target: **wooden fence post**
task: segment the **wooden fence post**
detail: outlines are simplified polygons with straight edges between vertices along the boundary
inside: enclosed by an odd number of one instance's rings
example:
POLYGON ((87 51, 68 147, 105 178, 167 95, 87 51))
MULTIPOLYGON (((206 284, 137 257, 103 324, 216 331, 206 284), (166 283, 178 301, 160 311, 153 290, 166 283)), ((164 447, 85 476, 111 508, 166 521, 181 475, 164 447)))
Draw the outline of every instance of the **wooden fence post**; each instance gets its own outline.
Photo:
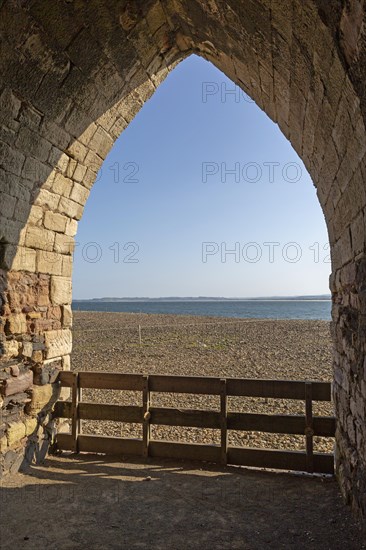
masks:
POLYGON ((308 473, 313 473, 314 469, 313 444, 313 440, 314 432, 313 425, 312 402, 312 382, 305 382, 305 415, 306 425, 305 429, 306 441, 306 459, 307 469, 308 473))
POLYGON ((74 452, 78 453, 78 438, 80 426, 79 411, 79 402, 80 394, 81 390, 79 386, 79 377, 78 373, 74 373, 72 388, 72 427, 71 432, 72 436, 73 448, 74 452))
POLYGON ((227 464, 227 448, 228 444, 227 437, 227 398, 226 383, 226 379, 220 379, 220 414, 221 436, 221 463, 225 465, 227 464))
POLYGON ((143 457, 146 458, 149 456, 150 427, 150 418, 151 414, 149 410, 150 404, 149 380, 149 376, 144 376, 143 393, 143 457))

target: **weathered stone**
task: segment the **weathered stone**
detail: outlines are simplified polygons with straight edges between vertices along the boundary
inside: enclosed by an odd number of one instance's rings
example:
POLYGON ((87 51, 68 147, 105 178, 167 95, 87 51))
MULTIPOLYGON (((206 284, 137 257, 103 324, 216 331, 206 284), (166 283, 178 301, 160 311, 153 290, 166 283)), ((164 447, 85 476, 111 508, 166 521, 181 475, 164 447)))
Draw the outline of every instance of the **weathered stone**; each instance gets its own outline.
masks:
POLYGON ((13 365, 10 367, 11 375, 15 377, 16 377, 20 375, 20 370, 18 365, 13 365))
POLYGON ((39 227, 33 226, 29 226, 26 234, 25 243, 26 247, 48 251, 52 251, 55 238, 55 233, 46 229, 39 227))
POLYGON ((83 210, 83 206, 80 204, 70 199, 63 197, 61 197, 59 205, 59 209, 60 211, 68 216, 77 220, 80 220, 82 215, 83 210))
POLYGON ((0 452, 3 453, 7 448, 8 447, 8 443, 6 435, 5 435, 0 438, 0 452))
POLYGON ((3 123, 16 119, 20 109, 21 105, 21 100, 14 94, 10 88, 5 88, 2 92, 0 98, 0 122, 3 123))
POLYGON ((67 277, 60 277, 52 276, 51 279, 51 295, 50 293, 52 303, 58 305, 70 304, 72 297, 72 285, 71 280, 67 277))
POLYGON ((68 222, 65 232, 65 234, 72 237, 76 235, 77 231, 78 223, 76 220, 72 219, 71 218, 68 222))
POLYGON ((90 193, 88 189, 81 185, 77 183, 75 183, 72 189, 70 196, 70 198, 81 205, 84 205, 90 193))
POLYGON ((53 393, 52 384, 47 384, 45 385, 37 385, 33 386, 31 397, 31 401, 26 408, 27 415, 33 415, 37 414, 43 410, 51 401, 53 393))
POLYGON ((19 132, 19 136, 16 144, 17 148, 21 150, 28 155, 30 155, 42 161, 46 161, 48 157, 49 153, 51 149, 51 143, 40 137, 39 133, 37 133, 25 127, 21 127, 19 132))
MULTIPOLYGON (((69 197, 71 191, 73 186, 73 180, 68 177, 66 177, 62 174, 58 172, 54 172, 52 176, 48 179, 52 192, 62 196, 69 197)), ((69 160, 68 165, 69 167, 70 162, 69 160)), ((67 174, 68 167, 66 171, 67 174)))
POLYGON ((86 173, 87 169, 88 168, 80 163, 78 163, 75 169, 73 176, 74 181, 81 183, 83 183, 83 179, 86 173))
POLYGON ((38 423, 36 418, 25 417, 24 419, 25 431, 27 436, 33 434, 35 431, 37 427, 38 423))
POLYGON ((5 253, 5 264, 14 271, 25 271, 34 272, 36 269, 36 251, 32 249, 21 246, 17 247, 7 247, 5 253))
POLYGON ((72 339, 71 332, 68 328, 63 330, 55 330, 49 331, 45 333, 46 357, 48 359, 70 354, 72 347, 72 339))
POLYGON ((19 469, 24 459, 23 452, 22 448, 19 449, 19 445, 21 445, 20 441, 17 450, 8 450, 5 455, 4 462, 4 466, 5 470, 10 472, 12 474, 16 473, 19 469))
POLYGON ((3 350, 3 358, 5 359, 9 359, 15 357, 17 357, 19 353, 19 343, 15 340, 8 340, 2 344, 3 350))
POLYGON ((15 210, 15 207, 17 200, 16 198, 9 195, 5 193, 0 193, 0 215, 5 217, 12 218, 15 210))
POLYGON ((26 332, 27 330, 26 316, 23 314, 13 314, 8 317, 7 322, 6 329, 9 335, 10 334, 21 334, 26 332))
POLYGON ((32 370, 22 374, 16 377, 10 378, 6 380, 3 384, 1 391, 4 396, 12 395, 23 391, 28 389, 32 386, 33 380, 33 374, 32 370))
POLYGON ((44 219, 44 226, 48 229, 54 231, 61 232, 61 233, 65 232, 66 227, 69 220, 67 217, 57 213, 49 211, 46 211, 44 219))
POLYGON ((64 255, 62 261, 62 276, 67 277, 71 277, 72 273, 72 269, 73 261, 72 256, 68 255, 64 255))
POLYGON ((72 310, 71 305, 64 305, 62 309, 62 324, 64 328, 71 328, 72 326, 72 310))
POLYGON ((37 270, 41 273, 53 275, 62 275, 62 256, 57 253, 44 250, 37 250, 37 270))
POLYGON ((41 189, 36 198, 35 199, 35 205, 47 209, 47 208, 54 211, 56 210, 59 204, 60 200, 60 195, 51 192, 46 189, 41 189))
POLYGON ((0 164, 9 172, 15 175, 20 175, 22 171, 23 166, 25 159, 25 155, 18 150, 17 150, 0 140, 0 164))
POLYGON ((41 350, 34 350, 32 354, 32 361, 36 363, 41 363, 43 359, 43 354, 41 350))
POLYGON ((25 437, 26 433, 26 428, 24 423, 22 422, 13 422, 15 423, 10 423, 7 430, 7 434, 8 446, 11 447, 16 445, 25 437))
POLYGON ((55 242, 54 246, 54 250, 59 253, 63 254, 70 255, 73 253, 75 246, 75 242, 74 238, 68 236, 63 234, 56 234, 55 242))
POLYGON ((58 377, 59 373, 62 369, 62 363, 59 359, 55 360, 45 361, 42 366, 41 364, 33 370, 35 371, 34 378, 34 383, 38 385, 51 384, 55 383, 58 377))

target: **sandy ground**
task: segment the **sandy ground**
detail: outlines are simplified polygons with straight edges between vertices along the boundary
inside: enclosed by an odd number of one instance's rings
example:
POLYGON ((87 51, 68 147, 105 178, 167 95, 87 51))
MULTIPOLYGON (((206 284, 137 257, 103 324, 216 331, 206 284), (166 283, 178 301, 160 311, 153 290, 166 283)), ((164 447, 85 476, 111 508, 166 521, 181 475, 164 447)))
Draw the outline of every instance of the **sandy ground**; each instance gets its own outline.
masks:
MULTIPOLYGON (((1 483, 1 513, 0 546, 2 550, 21 548, 36 550, 43 548, 78 550, 132 550, 136 549, 151 550, 257 550, 268 549, 341 550, 360 550, 366 548, 365 538, 341 498, 336 481, 330 477, 280 473, 199 463, 122 457, 115 460, 101 456, 64 454, 48 457, 43 465, 29 466, 25 472, 7 477, 1 483)), ((250 377, 331 380, 331 347, 328 322, 240 321, 126 314, 76 313, 75 318, 73 368, 77 370, 105 370, 123 372, 166 373, 250 377), (142 345, 138 339, 138 324, 142 324, 142 345)), ((233 407, 245 410, 302 411, 300 404, 278 402, 251 401, 231 403, 233 407)), ((84 398, 123 402, 122 392, 85 393, 84 398)), ((279 440, 267 440, 265 434, 247 434, 252 445, 281 445, 279 440)), ((185 406, 211 407, 213 403, 191 396, 178 396, 185 406)), ((116 433, 121 429, 109 423, 96 423, 94 430, 116 433)), ((164 435, 180 439, 196 440, 192 430, 185 433, 174 431, 164 435)), ((169 404, 171 397, 158 395, 156 401, 169 404)), ((135 435, 136 427, 123 426, 122 431, 135 435)), ((320 412, 331 412, 331 405, 320 405, 320 412)), ((296 447, 300 442, 291 438, 287 443, 296 447)), ((203 434, 203 439, 210 442, 211 434, 203 434)), ((131 391, 128 400, 138 399, 131 391)), ((84 423, 85 432, 93 427, 84 423)))
POLYGON ((360 550, 365 548, 360 531, 342 502, 335 480, 256 471, 240 468, 225 468, 189 463, 150 460, 146 462, 128 458, 122 461, 111 461, 95 455, 81 455, 77 457, 50 457, 43 466, 31 467, 27 474, 17 474, 2 482, 1 497, 2 502, 0 544, 2 550, 24 549, 35 550, 50 548, 57 550, 188 550, 260 550, 264 549, 339 550, 360 550))
MULTIPOLYGON (((226 377, 313 380, 331 381, 331 345, 329 323, 322 321, 286 321, 233 319, 186 316, 88 312, 76 312, 74 319, 74 348, 72 358, 72 368, 78 371, 82 370, 191 375, 226 377), (138 325, 141 326, 141 346, 139 342, 138 325)), ((262 433, 229 431, 229 445, 297 449, 304 449, 304 437, 262 433)), ((304 414, 304 402, 277 399, 229 398, 229 410, 247 412, 304 414)), ((219 443, 219 430, 191 428, 152 426, 151 438, 204 443, 219 443)), ((151 404, 158 406, 219 410, 219 396, 155 394, 151 404)), ((142 437, 141 425, 91 421, 83 423, 82 432, 129 437, 142 437)), ((141 393, 98 390, 84 390, 83 401, 141 405, 141 393)), ((332 439, 317 437, 314 440, 314 450, 332 452, 334 443, 332 439)), ((314 414, 333 415, 332 403, 314 403, 314 414)))

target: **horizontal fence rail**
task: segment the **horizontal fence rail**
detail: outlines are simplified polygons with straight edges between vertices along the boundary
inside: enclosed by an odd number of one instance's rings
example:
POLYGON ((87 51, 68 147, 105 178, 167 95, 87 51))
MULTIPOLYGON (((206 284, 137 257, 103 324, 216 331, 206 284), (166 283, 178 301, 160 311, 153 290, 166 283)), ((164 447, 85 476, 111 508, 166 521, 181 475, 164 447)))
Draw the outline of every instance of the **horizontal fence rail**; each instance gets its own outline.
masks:
POLYGON ((71 434, 57 433, 56 444, 59 449, 83 452, 103 453, 113 455, 135 455, 177 459, 197 460, 228 464, 334 474, 334 458, 332 453, 314 453, 313 448, 313 436, 335 437, 335 418, 328 416, 314 416, 312 412, 312 401, 331 401, 331 386, 330 382, 244 379, 183 376, 151 375, 93 372, 62 372, 59 376, 60 385, 72 388, 72 401, 60 401, 55 404, 54 417, 71 419, 71 434), (304 435, 306 451, 297 451, 228 446, 228 430, 254 431, 271 433, 304 435), (274 398, 300 400, 305 402, 304 415, 292 415, 228 412, 228 398, 231 396, 274 398), (159 425, 217 429, 221 431, 221 445, 213 445, 150 440, 150 425, 159 425), (200 394, 220 396, 220 411, 171 408, 150 406, 151 392, 200 394), (136 439, 82 434, 80 428, 82 420, 118 421, 126 423, 141 423, 143 428, 143 439, 136 439), (142 395, 142 406, 131 406, 86 402, 81 399, 83 388, 141 391, 142 395))

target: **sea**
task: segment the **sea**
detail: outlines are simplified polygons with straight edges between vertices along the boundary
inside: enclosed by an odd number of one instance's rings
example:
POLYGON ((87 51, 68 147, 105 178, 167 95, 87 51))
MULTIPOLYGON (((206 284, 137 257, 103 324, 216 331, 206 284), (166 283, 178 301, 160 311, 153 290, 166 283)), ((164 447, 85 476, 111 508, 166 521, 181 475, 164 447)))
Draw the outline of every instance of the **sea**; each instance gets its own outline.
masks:
POLYGON ((95 300, 79 301, 73 301, 72 307, 74 311, 126 312, 133 313, 165 314, 241 318, 293 319, 316 320, 331 321, 331 300, 281 300, 248 300, 200 301, 196 300, 188 301, 163 301, 159 300, 137 301, 99 301, 95 300))

